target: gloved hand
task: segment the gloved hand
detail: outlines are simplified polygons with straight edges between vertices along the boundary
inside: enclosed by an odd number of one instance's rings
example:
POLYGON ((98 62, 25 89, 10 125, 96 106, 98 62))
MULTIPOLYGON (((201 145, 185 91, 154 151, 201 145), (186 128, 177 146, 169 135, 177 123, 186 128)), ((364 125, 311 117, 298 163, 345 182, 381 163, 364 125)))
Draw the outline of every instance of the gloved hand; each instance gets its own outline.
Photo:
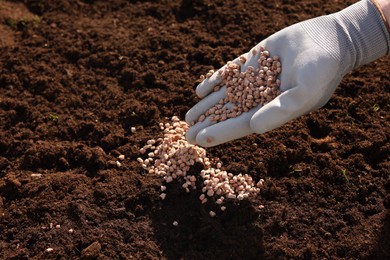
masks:
MULTIPOLYGON (((329 15, 319 17, 290 26, 272 35, 253 48, 257 51, 245 53, 246 63, 241 66, 241 71, 245 71, 248 66, 258 67, 259 50, 261 45, 270 52, 271 56, 279 55, 282 65, 282 71, 280 76, 282 93, 269 103, 261 107, 259 106, 237 117, 213 125, 208 118, 202 122, 197 123, 189 129, 186 135, 188 142, 206 147, 214 146, 223 143, 255 133, 260 134, 281 126, 287 122, 323 106, 328 101, 345 74, 360 66, 370 62, 389 53, 390 37, 379 11, 370 0, 363 0, 339 12, 329 15)), ((215 85, 221 84, 221 76, 216 72, 197 86, 196 91, 197 95, 203 99, 186 113, 186 123, 197 122, 198 118, 221 99, 225 97, 226 86, 222 88, 217 92, 212 92, 215 85)), ((232 62, 239 64, 238 58, 232 62)))

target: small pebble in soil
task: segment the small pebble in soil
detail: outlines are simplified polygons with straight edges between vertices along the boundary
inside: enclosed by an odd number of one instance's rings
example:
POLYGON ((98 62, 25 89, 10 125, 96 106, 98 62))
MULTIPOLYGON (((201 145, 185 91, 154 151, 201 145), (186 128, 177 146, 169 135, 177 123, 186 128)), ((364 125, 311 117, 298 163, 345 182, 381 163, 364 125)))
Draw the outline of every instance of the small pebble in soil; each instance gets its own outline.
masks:
POLYGON ((177 221, 173 221, 173 226, 178 226, 178 222, 177 221))
POLYGON ((117 167, 121 167, 123 165, 118 161, 116 161, 116 165, 117 167))

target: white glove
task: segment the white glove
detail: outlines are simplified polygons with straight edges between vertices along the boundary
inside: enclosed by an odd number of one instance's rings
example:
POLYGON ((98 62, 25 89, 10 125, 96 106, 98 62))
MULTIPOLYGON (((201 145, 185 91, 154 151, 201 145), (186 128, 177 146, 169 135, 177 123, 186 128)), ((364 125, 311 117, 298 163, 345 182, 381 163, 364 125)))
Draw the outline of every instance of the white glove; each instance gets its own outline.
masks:
MULTIPOLYGON (((281 126, 289 121, 323 106, 328 101, 345 74, 360 66, 370 62, 389 53, 390 37, 380 13, 370 0, 363 0, 337 13, 308 20, 288 27, 272 35, 258 44, 255 48, 258 52, 254 57, 251 51, 243 55, 248 59, 241 67, 241 71, 245 71, 249 65, 258 68, 259 49, 261 45, 269 51, 271 56, 279 55, 282 65, 282 72, 280 76, 282 94, 264 106, 259 106, 239 116, 213 125, 208 118, 202 122, 196 124, 189 129, 186 135, 188 142, 206 147, 214 146, 223 143, 255 133, 260 134, 281 126)), ((221 99, 225 97, 225 86, 220 91, 211 93, 215 85, 221 83, 221 78, 217 72, 197 86, 196 91, 197 95, 203 99, 186 113, 186 123, 197 122, 198 118, 221 99)), ((239 60, 237 59, 232 62, 239 64, 239 60)))

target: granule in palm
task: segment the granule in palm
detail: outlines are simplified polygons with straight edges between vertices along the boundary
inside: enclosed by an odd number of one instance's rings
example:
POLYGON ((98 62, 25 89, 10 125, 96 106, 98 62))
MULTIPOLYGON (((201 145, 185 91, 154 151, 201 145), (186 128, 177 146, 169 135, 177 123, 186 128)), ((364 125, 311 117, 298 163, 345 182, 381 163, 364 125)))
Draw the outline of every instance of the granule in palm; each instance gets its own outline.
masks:
MULTIPOLYGON (((236 117, 259 105, 264 105, 268 103, 281 93, 280 90, 280 80, 277 78, 280 74, 282 70, 280 60, 278 56, 270 57, 270 53, 260 46, 260 53, 258 61, 258 68, 255 70, 252 66, 248 66, 246 71, 240 71, 241 65, 229 62, 225 68, 221 73, 222 83, 214 87, 214 91, 218 91, 224 84, 226 88, 225 98, 221 99, 216 105, 212 107, 198 118, 198 122, 203 122, 207 116, 214 123, 215 123, 227 120, 227 119, 236 117), (232 104, 230 108, 224 106, 228 103, 232 104)), ((242 56, 239 58, 240 64, 245 64, 246 58, 242 56)), ((257 50, 253 49, 252 52, 258 54, 257 50)))

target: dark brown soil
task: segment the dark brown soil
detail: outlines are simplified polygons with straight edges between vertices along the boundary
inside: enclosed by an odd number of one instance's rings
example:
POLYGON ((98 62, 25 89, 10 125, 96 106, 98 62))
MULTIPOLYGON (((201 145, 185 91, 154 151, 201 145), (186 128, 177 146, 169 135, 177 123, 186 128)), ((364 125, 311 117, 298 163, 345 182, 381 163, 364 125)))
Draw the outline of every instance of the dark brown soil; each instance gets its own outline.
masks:
POLYGON ((156 124, 175 114, 183 119, 186 112, 198 100, 193 92, 199 76, 212 68, 217 68, 244 52, 274 32, 299 21, 342 9, 355 1, 300 0, 296 1, 220 0, 145 1, 129 0, 96 1, 92 0, 26 0, 22 1, 0 1, 0 259, 161 259, 279 259, 283 258, 318 259, 390 259, 390 169, 389 150, 390 122, 389 111, 390 89, 389 56, 361 68, 346 76, 328 104, 323 108, 262 136, 252 136, 208 150, 210 156, 220 158, 232 173, 247 172, 256 180, 264 178, 266 187, 257 199, 228 206, 228 210, 214 218, 208 216, 209 205, 201 205, 195 192, 187 194, 174 185, 169 185, 167 200, 159 200, 161 179, 146 173, 136 161, 138 150, 148 139, 162 136, 156 124), (119 154, 127 156, 119 168, 116 163, 119 154), (134 134, 129 130, 133 125, 139 130, 134 134), (172 225, 173 220, 180 224, 176 227, 172 225))

